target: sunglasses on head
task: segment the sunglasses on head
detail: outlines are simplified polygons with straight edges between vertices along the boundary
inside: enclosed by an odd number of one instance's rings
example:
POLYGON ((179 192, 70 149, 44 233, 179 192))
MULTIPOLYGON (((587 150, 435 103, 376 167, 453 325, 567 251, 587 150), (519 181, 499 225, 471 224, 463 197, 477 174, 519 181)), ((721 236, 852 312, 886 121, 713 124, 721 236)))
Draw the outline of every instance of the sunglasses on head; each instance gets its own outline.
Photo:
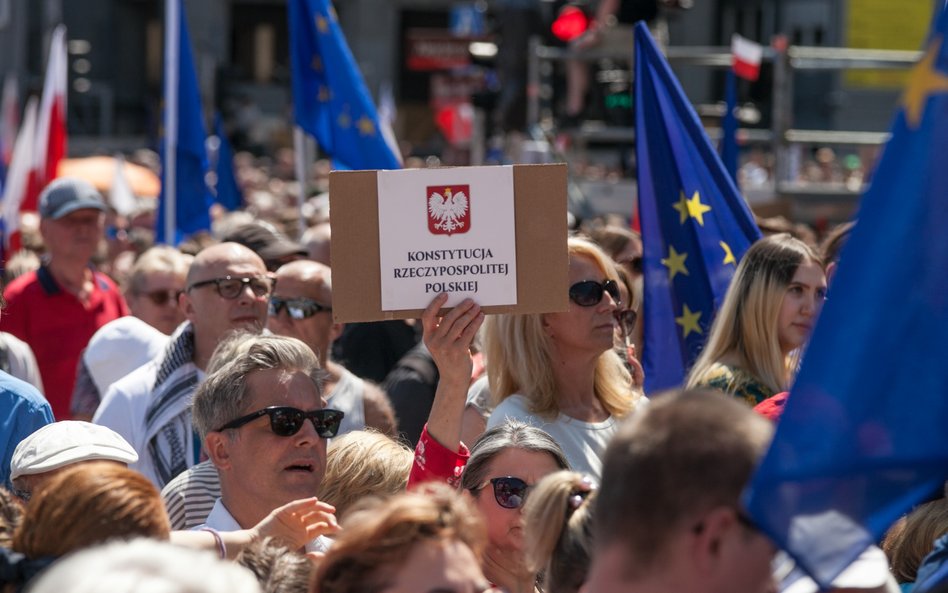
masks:
POLYGON ((643 257, 639 256, 637 256, 626 259, 616 262, 622 265, 627 265, 631 271, 637 274, 641 274, 643 270, 643 257))
POLYGON ((179 295, 184 291, 178 290, 155 290, 148 292, 141 292, 140 294, 146 297, 156 306, 165 306, 170 302, 177 303, 179 295))
POLYGON ((498 477, 489 480, 478 488, 483 489, 488 484, 492 484, 494 497, 498 505, 504 508, 511 509, 515 509, 519 508, 524 504, 527 493, 530 487, 525 481, 519 478, 510 476, 498 477))
POLYGON ((569 297, 575 304, 585 307, 590 307, 598 305, 603 297, 604 293, 608 293, 616 303, 620 303, 620 293, 618 285, 615 280, 607 280, 601 283, 593 280, 586 280, 573 284, 569 289, 569 297))
POLYGON ((275 297, 271 297, 268 306, 268 312, 269 316, 276 317, 280 314, 280 311, 285 309, 290 317, 295 320, 300 320, 309 318, 323 311, 332 311, 332 307, 321 304, 314 300, 306 298, 301 298, 287 299, 275 297))
POLYGON ((274 280, 268 276, 240 277, 225 276, 225 277, 206 280, 193 283, 186 289, 188 291, 213 284, 216 285, 217 292, 222 298, 230 300, 237 299, 243 292, 245 287, 249 286, 254 296, 258 298, 269 295, 273 288, 274 284, 274 280))
POLYGON ((318 435, 323 438, 331 438, 336 436, 344 415, 342 411, 331 409, 324 409, 305 411, 293 407, 283 406, 271 406, 238 418, 226 424, 217 430, 217 432, 229 429, 237 429, 254 420, 265 415, 269 416, 271 431, 278 436, 285 437, 293 436, 301 430, 306 419, 311 420, 318 435))

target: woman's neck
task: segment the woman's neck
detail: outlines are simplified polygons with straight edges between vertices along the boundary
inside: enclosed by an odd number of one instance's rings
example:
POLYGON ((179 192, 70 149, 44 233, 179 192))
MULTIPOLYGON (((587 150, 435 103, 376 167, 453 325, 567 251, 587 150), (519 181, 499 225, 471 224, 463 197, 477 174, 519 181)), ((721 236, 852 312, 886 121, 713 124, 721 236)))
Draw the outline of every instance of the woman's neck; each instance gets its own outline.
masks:
POLYGON ((483 570, 486 578, 493 584, 510 593, 534 593, 536 589, 536 574, 525 569, 522 554, 514 554, 489 546, 485 553, 483 563, 483 570))
POLYGON ((589 422, 597 422, 606 420, 609 415, 595 395, 595 372, 600 354, 594 357, 586 356, 566 355, 554 349, 552 364, 552 373, 556 389, 557 402, 561 412, 578 420, 589 422))

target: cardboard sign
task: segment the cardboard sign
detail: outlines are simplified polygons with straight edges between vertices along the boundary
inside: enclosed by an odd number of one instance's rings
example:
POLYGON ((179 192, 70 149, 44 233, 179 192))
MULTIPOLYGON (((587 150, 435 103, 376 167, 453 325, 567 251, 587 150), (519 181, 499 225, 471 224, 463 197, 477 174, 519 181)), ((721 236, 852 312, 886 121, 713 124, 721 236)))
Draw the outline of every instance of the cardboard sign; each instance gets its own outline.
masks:
MULTIPOLYGON (((398 171, 335 171, 330 174, 330 195, 332 224, 333 316, 336 322, 370 321, 419 317, 424 306, 441 291, 425 292, 425 284, 444 283, 449 295, 460 292, 449 305, 469 296, 480 303, 481 280, 502 276, 498 267, 507 262, 509 295, 504 304, 481 305, 486 313, 533 313, 563 311, 568 309, 568 280, 566 168, 565 164, 492 167, 425 169, 398 171), (411 252, 411 272, 397 274, 401 276, 445 272, 452 265, 462 275, 446 280, 439 278, 422 278, 421 287, 404 288, 415 307, 383 306, 382 245, 381 234, 394 234, 406 258, 411 252), (380 182, 385 184, 381 199, 391 192, 393 179, 409 188, 402 191, 415 205, 384 227, 380 226, 380 182), (502 180, 505 170, 512 178, 513 213, 491 205, 490 197, 483 194, 484 179, 502 180), (504 262, 505 228, 513 219, 513 261, 504 262), (485 226, 491 238, 487 243, 470 243, 478 228, 485 226), (438 266, 433 272, 427 269, 435 255, 450 258, 449 266, 438 266), (445 249, 444 241, 458 240, 458 248, 445 249), (476 282, 477 290, 462 290, 472 288, 468 282, 476 282), (490 245, 498 245, 497 254, 490 245)), ((392 262, 386 262, 386 283, 390 285, 396 274, 392 262)), ((491 294, 503 294, 500 286, 491 294)))

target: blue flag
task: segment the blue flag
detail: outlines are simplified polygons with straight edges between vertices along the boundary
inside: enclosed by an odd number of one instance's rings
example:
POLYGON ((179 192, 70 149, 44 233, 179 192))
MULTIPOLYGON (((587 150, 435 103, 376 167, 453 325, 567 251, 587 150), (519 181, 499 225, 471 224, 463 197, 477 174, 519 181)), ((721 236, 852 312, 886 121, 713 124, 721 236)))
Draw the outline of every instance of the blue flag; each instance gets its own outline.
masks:
POLYGON ((315 138, 321 150, 349 169, 397 169, 401 167, 399 160, 382 135, 376 109, 340 28, 335 11, 328 0, 288 0, 288 12, 290 35, 294 116, 296 124, 315 138))
POLYGON ((948 239, 943 222, 948 219, 948 168, 943 164, 948 144, 948 13, 940 13, 922 58, 912 71, 871 186, 863 197, 857 224, 842 252, 840 265, 771 446, 746 492, 746 505, 756 523, 824 587, 867 546, 877 540, 900 515, 941 488, 948 477, 948 370, 944 358, 948 321, 948 239))
POLYGON ((644 252, 645 299, 644 304, 645 333, 644 360, 647 393, 680 386, 704 343, 715 312, 723 298, 739 260, 748 248, 760 235, 749 209, 722 164, 691 105, 643 22, 638 22, 635 31, 635 82, 636 146, 639 210, 644 252))
POLYGON ((725 113, 722 119, 722 137, 720 147, 721 159, 727 172, 736 184, 739 158, 739 148, 737 139, 738 125, 737 117, 735 112, 737 107, 737 85, 736 76, 733 68, 729 68, 726 75, 725 106, 725 113))
POLYGON ((180 0, 167 0, 164 78, 164 107, 161 144, 162 187, 159 199, 155 241, 159 243, 177 244, 192 233, 211 228, 209 210, 214 200, 205 178, 209 165, 205 146, 206 131, 184 10, 180 0))
POLYGON ((237 210, 243 206, 243 196, 236 179, 233 167, 233 151, 224 131, 222 118, 219 112, 215 117, 215 134, 218 139, 218 145, 215 169, 216 174, 215 201, 229 211, 237 210))

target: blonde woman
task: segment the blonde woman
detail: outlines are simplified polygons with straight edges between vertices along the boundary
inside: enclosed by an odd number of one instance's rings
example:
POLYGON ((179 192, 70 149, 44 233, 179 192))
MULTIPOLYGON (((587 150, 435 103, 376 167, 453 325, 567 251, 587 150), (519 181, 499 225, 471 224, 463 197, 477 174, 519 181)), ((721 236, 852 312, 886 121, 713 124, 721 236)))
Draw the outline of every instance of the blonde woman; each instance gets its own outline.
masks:
POLYGON ((617 325, 615 314, 621 302, 614 263, 601 249, 588 240, 572 238, 568 240, 569 262, 569 310, 558 313, 492 316, 485 323, 485 348, 490 388, 497 405, 488 421, 488 430, 511 419, 530 423, 548 432, 563 449, 572 469, 599 479, 601 471, 601 456, 617 425, 617 420, 630 412, 644 399, 613 347, 613 338, 617 325))
POLYGON ((777 393, 788 390, 803 346, 809 337, 826 295, 826 279, 821 258, 813 248, 787 234, 778 234, 759 240, 744 254, 712 327, 707 343, 688 376, 687 388, 712 388, 721 390, 742 399, 752 406, 777 393))

